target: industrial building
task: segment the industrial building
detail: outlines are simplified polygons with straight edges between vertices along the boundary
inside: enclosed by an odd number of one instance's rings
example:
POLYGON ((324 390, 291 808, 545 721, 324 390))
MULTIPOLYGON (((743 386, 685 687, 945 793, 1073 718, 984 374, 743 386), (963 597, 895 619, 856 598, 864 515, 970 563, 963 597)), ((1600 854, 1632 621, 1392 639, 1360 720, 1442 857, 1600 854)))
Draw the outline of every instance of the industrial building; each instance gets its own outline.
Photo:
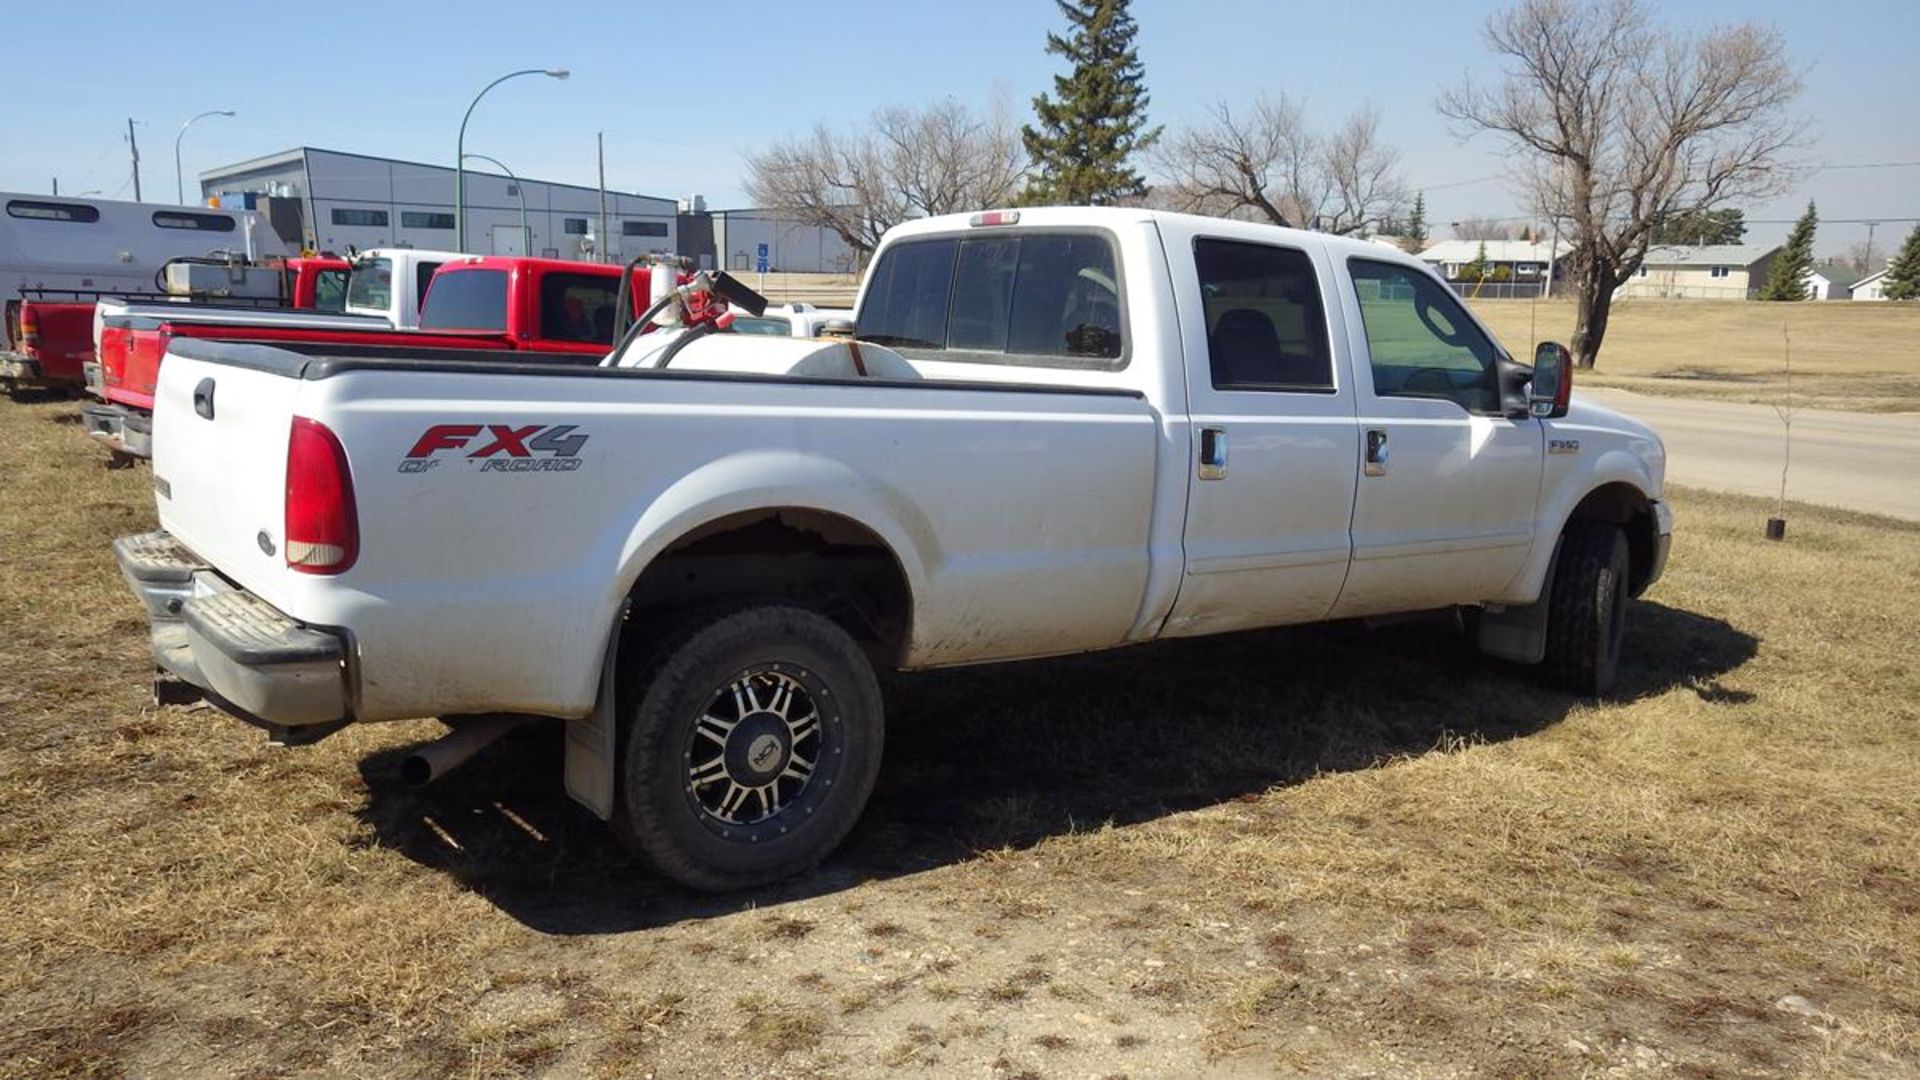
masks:
POLYGON ((858 254, 838 234, 827 228, 803 224, 772 209, 758 208, 708 211, 703 196, 694 195, 683 203, 679 224, 680 252, 702 268, 739 272, 759 270, 762 257, 771 272, 849 274, 859 270, 858 254))
MULTIPOLYGON (((257 209, 289 246, 337 252, 387 245, 449 250, 456 248, 455 171, 450 167, 301 146, 288 151, 202 172, 201 194, 223 205, 257 209)), ((677 200, 609 190, 605 194, 606 221, 603 235, 599 188, 506 176, 496 171, 468 169, 465 178, 466 250, 479 254, 532 254, 558 258, 622 260, 650 252, 678 252, 677 200)))

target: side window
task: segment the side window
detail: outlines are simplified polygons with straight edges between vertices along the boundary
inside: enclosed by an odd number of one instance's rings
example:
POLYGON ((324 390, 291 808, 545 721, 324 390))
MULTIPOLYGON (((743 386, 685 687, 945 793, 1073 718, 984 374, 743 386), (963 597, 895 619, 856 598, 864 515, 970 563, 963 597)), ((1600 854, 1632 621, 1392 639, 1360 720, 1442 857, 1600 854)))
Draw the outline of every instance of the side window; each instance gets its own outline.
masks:
POLYGON ((505 271, 485 269, 458 269, 434 280, 429 303, 423 305, 420 322, 422 329, 448 329, 504 331, 507 326, 507 275, 505 271))
POLYGON ((541 336, 553 340, 611 344, 617 300, 618 278, 564 273, 549 273, 542 278, 540 288, 541 316, 541 336))
POLYGON ((890 249, 876 267, 861 310, 859 332, 862 339, 912 350, 947 350, 968 355, 945 356, 940 359, 1050 366, 1115 368, 1124 355, 1123 325, 1117 267, 1110 240, 1091 233, 1016 233, 901 243, 890 249))
POLYGON ((1208 354, 1214 389, 1293 392, 1331 392, 1335 389, 1325 315, 1316 276, 1309 257, 1300 250, 1245 242, 1203 238, 1195 240, 1195 257, 1208 333, 1208 354))
POLYGON ((1375 395, 1382 397, 1417 397, 1452 400, 1470 412, 1497 413, 1501 410, 1496 361, 1498 349, 1470 320, 1452 292, 1423 272, 1398 264, 1355 258, 1349 264, 1367 336, 1375 395))
POLYGON ((428 289, 433 279, 434 274, 443 263, 437 262, 423 262, 416 264, 416 285, 415 300, 416 304, 423 306, 428 289))

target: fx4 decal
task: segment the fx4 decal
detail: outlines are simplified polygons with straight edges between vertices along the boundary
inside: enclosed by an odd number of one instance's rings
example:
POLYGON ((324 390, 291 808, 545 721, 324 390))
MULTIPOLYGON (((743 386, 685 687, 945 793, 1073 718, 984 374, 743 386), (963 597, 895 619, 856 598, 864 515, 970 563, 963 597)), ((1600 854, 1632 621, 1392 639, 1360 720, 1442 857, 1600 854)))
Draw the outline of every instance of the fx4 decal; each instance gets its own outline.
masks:
POLYGON ((422 473, 438 467, 443 459, 435 455, 443 451, 455 451, 451 459, 466 461, 484 472, 565 472, 578 470, 584 462, 577 456, 590 436, 575 433, 577 425, 440 424, 428 428, 417 440, 397 468, 400 473, 422 473))

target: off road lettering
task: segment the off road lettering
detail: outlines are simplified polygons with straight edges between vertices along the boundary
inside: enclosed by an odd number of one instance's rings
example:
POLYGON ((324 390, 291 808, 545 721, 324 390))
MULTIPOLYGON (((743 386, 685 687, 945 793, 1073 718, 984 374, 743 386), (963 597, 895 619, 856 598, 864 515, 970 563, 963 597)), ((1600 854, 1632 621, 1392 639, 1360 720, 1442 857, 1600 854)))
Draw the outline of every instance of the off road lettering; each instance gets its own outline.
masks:
POLYGON ((577 424, 516 426, 511 424, 437 424, 424 431, 398 466, 399 473, 425 473, 441 462, 435 455, 442 451, 464 452, 455 459, 476 462, 482 472, 573 472, 581 466, 578 455, 590 436, 576 432, 577 424))

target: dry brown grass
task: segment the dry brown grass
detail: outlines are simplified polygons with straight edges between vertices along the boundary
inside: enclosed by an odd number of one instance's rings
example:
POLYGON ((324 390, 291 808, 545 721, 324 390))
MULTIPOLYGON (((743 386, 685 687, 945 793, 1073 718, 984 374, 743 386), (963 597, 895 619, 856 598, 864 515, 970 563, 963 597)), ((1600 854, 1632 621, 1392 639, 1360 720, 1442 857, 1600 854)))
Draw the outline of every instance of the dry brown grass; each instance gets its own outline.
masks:
MULTIPOLYGON (((1920 411, 1920 304, 1825 302, 1783 303, 1633 299, 1616 303, 1596 370, 1577 374, 1576 385, 1611 386, 1643 392, 1773 404, 1786 401, 1785 344, 1791 334, 1793 401, 1815 407, 1880 411, 1920 411)), ((1530 356, 1533 343, 1542 340, 1569 341, 1574 319, 1572 302, 1482 301, 1471 305, 1516 356, 1530 356)))
POLYGON ((348 731, 308 750, 278 750, 217 712, 149 706, 141 618, 112 569, 106 541, 150 522, 147 472, 105 472, 60 403, 0 406, 0 634, 0 1016, 0 1076, 221 1075, 940 1075, 1455 1074, 1902 1075, 1920 1071, 1920 679, 1912 648, 1920 595, 1920 527, 1802 507, 1785 544, 1760 539, 1767 506, 1743 499, 1679 492, 1680 534, 1670 574, 1637 610, 1621 701, 1581 703, 1465 652, 1443 626, 1323 627, 892 681, 889 757, 875 804, 843 854, 809 882, 721 900, 687 896, 650 879, 560 792, 553 732, 529 728, 424 794, 398 785, 395 752, 436 730, 429 722, 348 731), (1775 1007, 1789 993, 1812 1001, 1814 1016, 1775 1007))

